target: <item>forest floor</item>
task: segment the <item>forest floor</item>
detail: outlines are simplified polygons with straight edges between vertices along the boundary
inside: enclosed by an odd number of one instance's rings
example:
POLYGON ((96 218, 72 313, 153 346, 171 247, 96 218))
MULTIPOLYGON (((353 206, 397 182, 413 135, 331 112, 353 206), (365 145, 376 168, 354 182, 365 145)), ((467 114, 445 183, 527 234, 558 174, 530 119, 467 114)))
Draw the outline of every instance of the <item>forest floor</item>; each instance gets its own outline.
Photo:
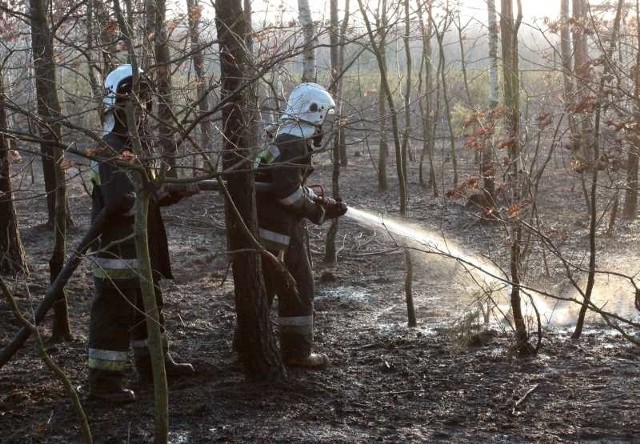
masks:
MULTIPOLYGON (((539 353, 525 359, 512 353, 513 334, 503 321, 483 324, 477 292, 459 263, 413 249, 412 290, 419 326, 408 328, 405 295, 406 260, 399 238, 356 222, 353 217, 343 217, 338 235, 338 265, 333 267, 322 264, 325 227, 309 229, 316 280, 316 349, 328 354, 332 365, 321 371, 289 369, 286 382, 266 385, 247 382, 231 344, 235 319, 232 278, 225 249, 223 206, 220 195, 203 193, 164 211, 176 279, 165 283, 167 327, 176 358, 195 364, 196 375, 170 384, 170 443, 250 442, 311 442, 598 443, 640 443, 640 349, 597 321, 590 323, 579 340, 572 340, 570 326, 546 321, 539 353)), ((0 443, 83 443, 79 420, 60 381, 46 368, 31 340, 0 372, 0 443)), ((467 255, 492 269, 507 264, 508 242, 500 224, 478 221, 478 211, 462 202, 439 199, 411 178, 408 214, 412 226, 442 235, 467 255)), ((152 443, 154 430, 153 392, 137 385, 133 369, 128 383, 137 391, 138 401, 119 408, 81 399, 96 443, 152 443)), ((548 183, 540 208, 544 222, 567 254, 584 259, 587 246, 582 191, 561 173, 557 183, 548 183)), ((19 208, 23 241, 29 257, 31 274, 12 284, 22 309, 38 304, 46 287, 52 234, 40 224, 45 220, 44 199, 20 201, 19 208)), ((74 340, 49 347, 49 353, 75 386, 85 383, 88 316, 93 289, 89 269, 83 264, 67 286, 74 340)), ((393 178, 389 192, 379 193, 369 159, 355 156, 341 178, 342 197, 355 208, 397 218, 397 192, 393 178)), ((617 225, 615 232, 598 245, 610 264, 637 263, 639 247, 638 222, 617 225)), ((547 290, 564 288, 561 268, 532 254, 526 268, 528 280, 547 290)), ((87 228, 90 200, 77 179, 73 179, 69 195, 75 223, 69 245, 75 245, 87 228)), ((4 298, 0 302, 0 347, 7 343, 19 327, 4 298)), ((315 182, 330 184, 330 166, 325 164, 315 173, 315 182)), ((31 185, 25 180, 17 197, 28 198, 31 185)), ((530 322, 532 344, 537 343, 536 324, 530 322)), ((49 334, 49 323, 44 323, 42 334, 49 334)))

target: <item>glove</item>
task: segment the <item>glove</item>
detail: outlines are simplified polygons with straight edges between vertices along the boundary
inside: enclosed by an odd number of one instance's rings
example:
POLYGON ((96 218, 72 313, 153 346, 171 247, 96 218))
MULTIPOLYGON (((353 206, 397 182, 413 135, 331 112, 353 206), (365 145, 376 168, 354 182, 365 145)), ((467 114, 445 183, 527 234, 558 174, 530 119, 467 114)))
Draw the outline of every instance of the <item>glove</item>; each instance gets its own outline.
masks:
POLYGON ((160 206, 165 206, 174 204, 185 198, 199 193, 200 189, 196 183, 174 184, 176 183, 166 183, 161 185, 159 189, 156 192, 156 200, 160 206))
POLYGON ((344 215, 348 209, 347 205, 343 202, 341 198, 336 199, 325 197, 321 197, 316 201, 325 209, 325 219, 334 219, 344 215))

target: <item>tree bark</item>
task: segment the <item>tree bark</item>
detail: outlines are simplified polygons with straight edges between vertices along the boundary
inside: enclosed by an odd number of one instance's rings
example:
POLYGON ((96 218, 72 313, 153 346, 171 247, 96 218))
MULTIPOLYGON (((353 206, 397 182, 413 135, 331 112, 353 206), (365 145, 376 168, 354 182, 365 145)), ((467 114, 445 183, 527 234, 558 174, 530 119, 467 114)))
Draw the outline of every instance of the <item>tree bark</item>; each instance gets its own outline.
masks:
MULTIPOLYGON (((638 188, 639 184, 638 177, 640 162, 640 130, 636 129, 630 135, 628 140, 629 150, 627 160, 627 169, 626 186, 624 198, 624 202, 623 217, 628 220, 634 219, 638 212, 638 188)), ((636 50, 636 61, 635 68, 632 72, 635 93, 633 98, 634 106, 633 113, 636 121, 640 121, 640 33, 637 33, 636 50)), ((640 21, 640 2, 636 1, 636 22, 640 21)))
MULTIPOLYGON (((505 108, 507 109, 506 126, 510 166, 509 184, 512 196, 511 206, 521 205, 523 180, 520 165, 520 138, 519 121, 520 117, 518 47, 517 35, 521 17, 520 0, 518 0, 518 18, 514 23, 512 0, 501 0, 501 17, 500 22, 502 41, 503 75, 505 108)), ((515 327, 516 347, 518 354, 525 355, 530 353, 532 348, 529 343, 527 330, 521 306, 521 293, 520 288, 522 269, 522 225, 516 216, 509 226, 510 239, 511 307, 515 327)))
POLYGON ((302 82, 316 82, 316 62, 315 47, 317 44, 317 40, 315 34, 315 26, 312 19, 311 12, 309 4, 309 0, 298 0, 299 18, 302 27, 304 38, 303 65, 302 82))
POLYGON ((172 177, 178 177, 177 164, 177 146, 175 136, 175 130, 173 110, 173 92, 171 74, 171 57, 169 49, 166 22, 166 0, 152 0, 155 4, 154 29, 154 50, 156 67, 155 68, 155 79, 157 90, 158 101, 157 105, 159 146, 168 168, 166 175, 172 177))
MULTIPOLYGON (((57 93, 57 88, 53 42, 53 35, 48 23, 47 14, 48 10, 46 0, 30 0, 31 30, 38 113, 44 124, 40 129, 42 155, 46 189, 48 198, 49 220, 53 224, 55 240, 52 255, 49 261, 51 283, 53 282, 64 265, 65 245, 68 216, 65 176, 61 166, 63 152, 59 147, 61 140, 61 130, 60 125, 61 109, 57 93)), ((71 337, 66 296, 61 295, 54 307, 54 323, 52 335, 53 340, 63 339, 71 337)))
POLYGON ((11 157, 10 153, 11 147, 10 140, 5 135, 8 128, 8 122, 6 108, 6 98, 4 86, 4 73, 0 67, 0 273, 12 275, 28 272, 27 260, 20 236, 16 211, 14 205, 11 178, 11 157))
MULTIPOLYGON (((387 132, 387 123, 388 119, 387 112, 387 104, 386 97, 381 96, 384 89, 383 80, 383 74, 387 69, 387 62, 386 51, 382 51, 379 55, 379 62, 381 73, 379 85, 379 95, 378 104, 380 131, 379 137, 378 180, 378 188, 382 193, 388 189, 387 170, 387 161, 389 153, 389 148, 387 132)), ((382 0, 379 17, 380 16, 378 27, 379 31, 379 47, 386 48, 387 26, 387 6, 388 0, 382 0)))
MULTIPOLYGON (((206 153, 212 149, 212 144, 213 128, 211 120, 207 115, 210 109, 208 91, 206 86, 205 65, 205 61, 203 52, 201 48, 200 35, 200 27, 201 7, 198 0, 186 0, 188 11, 189 32, 192 54, 192 61, 194 69, 196 81, 196 88, 198 108, 198 119, 200 119, 200 152, 206 153)), ((193 165, 195 170, 198 168, 198 153, 194 153, 193 165)))
POLYGON ((218 0, 215 5, 221 60, 221 71, 223 95, 222 100, 228 101, 222 112, 224 125, 223 166, 225 170, 234 167, 234 172, 229 174, 227 179, 229 198, 225 200, 225 211, 228 243, 232 256, 240 355, 247 377, 252 380, 278 380, 284 377, 285 372, 269 319, 269 308, 262 273, 261 259, 246 231, 255 236, 258 231, 253 178, 251 171, 250 152, 255 140, 251 123, 246 121, 247 111, 256 108, 254 86, 243 83, 250 65, 244 42, 249 28, 239 0, 218 0))
MULTIPOLYGON (((597 141, 600 128, 601 115, 604 111, 604 107, 598 107, 594 113, 593 136, 593 143, 589 152, 591 156, 589 160, 591 176, 591 184, 589 198, 590 215, 589 236, 589 270, 581 308, 576 321, 576 326, 572 337, 577 338, 581 335, 587 310, 590 304, 595 283, 597 249, 596 242, 599 219, 597 212, 599 169, 597 164, 600 158, 599 145, 597 141)), ((605 62, 597 93, 598 103, 603 103, 606 95, 608 73, 613 72, 612 61, 618 41, 624 0, 618 0, 615 17, 613 21, 609 46, 605 51, 605 62)), ((583 6, 586 17, 587 3, 583 6)), ((617 195, 615 205, 617 209, 617 195)))
MULTIPOLYGON (((489 110, 497 109, 498 103, 498 36, 499 32, 496 15, 495 0, 487 0, 489 39, 489 110)), ((481 153, 481 176, 484 190, 493 198, 495 198, 495 178, 494 155, 494 139, 488 140, 481 153)))
MULTIPOLYGON (((423 51, 421 62, 419 89, 421 95, 420 104, 422 119, 422 124, 423 146, 420 158, 419 173, 419 178, 420 184, 427 188, 433 187, 434 196, 438 196, 438 187, 435 175, 435 170, 433 158, 435 143, 435 135, 437 110, 435 106, 436 100, 433 99, 434 91, 434 76, 432 58, 431 36, 433 35, 432 4, 427 3, 427 16, 426 23, 423 16, 421 6, 418 0, 417 13, 418 13, 421 30, 423 47, 423 51), (426 181, 424 179, 424 162, 426 156, 429 166, 429 175, 426 181)), ((437 90, 435 94, 437 97, 437 90)))
MULTIPOLYGON (((336 113, 339 120, 341 112, 341 102, 338 92, 341 83, 342 61, 340 60, 339 41, 340 41, 339 28, 338 0, 330 0, 330 40, 331 74, 332 80, 328 90, 337 102, 337 108, 336 113)), ((338 122, 337 134, 333 141, 332 154, 332 191, 334 196, 339 196, 340 156, 340 144, 345 142, 341 136, 343 133, 342 125, 338 122)), ((331 219, 331 224, 326 236, 325 243, 325 251, 323 262, 329 264, 337 264, 337 251, 335 243, 336 236, 339 226, 339 218, 331 219)))
POLYGON ((367 16, 365 6, 362 0, 358 0, 359 7, 363 17, 369 38, 370 43, 380 71, 381 78, 382 96, 380 100, 386 100, 390 113, 394 142, 399 191, 399 211, 402 216, 406 215, 407 205, 407 186, 405 165, 399 131, 398 114, 392 94, 387 71, 383 56, 385 48, 375 41, 375 33, 367 16))

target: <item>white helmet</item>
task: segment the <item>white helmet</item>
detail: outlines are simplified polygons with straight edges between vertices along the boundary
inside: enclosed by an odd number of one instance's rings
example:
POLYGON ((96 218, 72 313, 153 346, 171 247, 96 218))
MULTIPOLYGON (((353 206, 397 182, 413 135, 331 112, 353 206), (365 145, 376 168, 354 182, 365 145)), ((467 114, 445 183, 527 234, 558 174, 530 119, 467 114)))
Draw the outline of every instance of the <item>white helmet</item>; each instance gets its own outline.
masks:
POLYGON ((333 113, 336 106, 334 100, 325 88, 315 83, 302 83, 293 89, 289 97, 284 115, 282 115, 281 120, 294 120, 309 123, 318 126, 323 124, 327 115, 333 113))
MULTIPOLYGON (((117 103, 118 95, 127 94, 131 93, 133 85, 133 67, 129 64, 124 64, 119 66, 109 73, 106 78, 104 83, 105 93, 103 100, 103 112, 105 116, 103 129, 105 133, 112 131, 115 126, 115 118, 114 111, 117 103)), ((138 74, 143 74, 143 69, 138 69, 138 74)))

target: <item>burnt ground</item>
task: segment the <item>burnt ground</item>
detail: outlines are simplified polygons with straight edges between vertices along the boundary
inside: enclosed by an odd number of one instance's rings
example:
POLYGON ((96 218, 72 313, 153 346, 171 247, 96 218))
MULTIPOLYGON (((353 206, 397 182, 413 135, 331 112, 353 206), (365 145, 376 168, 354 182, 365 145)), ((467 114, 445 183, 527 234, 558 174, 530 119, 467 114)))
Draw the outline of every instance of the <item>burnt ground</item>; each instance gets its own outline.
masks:
MULTIPOLYGON (((522 359, 511 353, 512 333, 502 324, 479 325, 473 316, 473 306, 451 268, 440 268, 433 257, 414 258, 413 290, 419 327, 406 326, 404 253, 386 236, 344 217, 338 237, 339 261, 335 268, 321 264, 325 228, 309 230, 316 275, 316 348, 330 355, 331 367, 321 371, 290 369, 286 382, 270 385, 246 382, 231 345, 235 317, 231 279, 225 249, 222 202, 218 195, 203 194, 165 210, 176 279, 166 284, 166 315, 172 346, 178 358, 195 364, 196 376, 170 384, 170 442, 175 443, 245 442, 362 442, 551 443, 562 442, 621 443, 640 442, 640 349, 601 325, 591 325, 579 340, 570 339, 570 329, 548 329, 537 356, 522 359)), ((31 341, 0 372, 0 443, 82 443, 79 421, 62 386, 44 364, 31 341)), ((413 178, 409 214, 414 224, 444 232, 468 253, 505 259, 507 244, 499 225, 479 222, 475 210, 459 202, 443 200, 422 189, 413 178)), ((96 443, 152 442, 154 429, 153 394, 148 388, 137 387, 132 370, 129 383, 139 391, 137 403, 116 408, 87 401, 82 402, 96 443)), ((44 201, 40 199, 20 201, 22 237, 32 266, 29 279, 12 283, 19 303, 25 309, 41 300, 46 283, 52 234, 39 224, 44 220, 44 201)), ((85 382, 86 338, 92 289, 89 271, 84 264, 68 285, 74 340, 49 347, 49 353, 75 386, 85 382)), ((572 254, 581 254, 585 246, 586 225, 580 219, 581 190, 570 183, 559 183, 547 194, 541 208, 549 225, 572 254)), ((394 215, 396 189, 379 194, 369 159, 353 158, 341 181, 345 200, 359 208, 394 215)), ((602 247, 622 261, 637 261, 637 224, 620 225, 602 247)), ((89 200, 78 179, 73 179, 69 198, 77 227, 72 229, 70 246, 77 242, 87 224, 89 200)), ((19 326, 3 299, 0 303, 0 345, 7 343, 19 326)), ((534 258, 528 262, 529 279, 551 289, 557 270, 551 269, 551 278, 542 278, 542 262, 534 258)), ((316 174, 318 182, 328 183, 331 173, 325 164, 316 174)), ((30 187, 28 177, 21 187, 30 187)), ((49 323, 41 331, 48 335, 49 323)))

